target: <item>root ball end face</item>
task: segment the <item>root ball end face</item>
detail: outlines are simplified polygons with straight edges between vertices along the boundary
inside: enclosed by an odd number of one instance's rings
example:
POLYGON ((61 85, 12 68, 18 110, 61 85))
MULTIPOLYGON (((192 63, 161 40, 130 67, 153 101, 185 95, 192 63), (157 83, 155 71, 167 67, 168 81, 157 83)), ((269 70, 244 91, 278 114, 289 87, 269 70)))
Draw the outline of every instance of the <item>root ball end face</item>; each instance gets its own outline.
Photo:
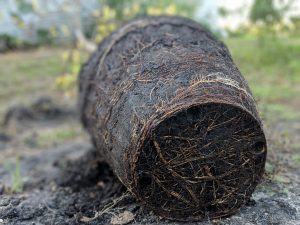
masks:
POLYGON ((247 202, 263 174, 266 155, 266 142, 256 105, 247 83, 234 63, 227 48, 200 25, 190 20, 177 17, 149 17, 137 19, 125 25, 105 39, 81 70, 79 82, 79 101, 82 123, 91 135, 93 142, 100 153, 110 165, 116 175, 129 190, 133 192, 144 205, 163 217, 186 221, 221 217, 231 215, 247 202))
POLYGON ((263 173, 266 154, 266 142, 259 123, 248 113, 236 107, 230 105, 210 103, 205 105, 195 106, 180 112, 161 122, 153 131, 141 151, 136 170, 138 195, 152 210, 165 217, 181 220, 194 220, 206 218, 217 218, 232 214, 248 201, 263 173))

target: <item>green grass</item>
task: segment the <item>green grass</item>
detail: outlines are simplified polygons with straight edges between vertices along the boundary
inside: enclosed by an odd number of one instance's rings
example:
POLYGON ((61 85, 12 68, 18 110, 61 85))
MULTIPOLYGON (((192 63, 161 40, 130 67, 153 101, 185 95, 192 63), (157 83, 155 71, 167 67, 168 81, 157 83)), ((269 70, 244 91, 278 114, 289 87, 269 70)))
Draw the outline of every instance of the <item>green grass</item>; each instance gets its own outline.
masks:
POLYGON ((267 162, 266 161, 265 170, 266 172, 270 174, 274 172, 274 167, 271 163, 267 162))
POLYGON ((7 191, 11 193, 18 193, 23 191, 23 182, 21 173, 20 160, 20 156, 17 155, 15 161, 15 165, 13 166, 14 165, 10 162, 9 161, 5 162, 4 167, 8 172, 10 174, 11 180, 11 185, 7 191))
POLYGON ((261 110, 266 117, 275 117, 279 119, 293 120, 300 119, 300 105, 296 103, 300 101, 300 38, 293 38, 284 37, 278 38, 266 37, 260 41, 253 37, 239 37, 226 39, 225 42, 228 46, 234 60, 247 80, 252 91, 256 99, 258 100, 261 110))
MULTIPOLYGON (((294 38, 285 37, 277 38, 267 37, 260 42, 253 36, 228 38, 225 41, 236 63, 247 80, 254 95, 258 102, 263 115, 270 116, 280 119, 294 120, 300 118, 300 51, 300 38, 292 37, 294 38)), ((32 101, 33 96, 44 95, 50 95, 58 92, 54 87, 54 82, 57 77, 65 72, 68 65, 62 61, 62 56, 65 49, 50 49, 44 48, 33 51, 10 53, 0 57, 0 116, 3 116, 7 106, 13 103, 25 102, 26 103, 32 101)))
POLYGON ((40 133, 38 136, 37 143, 39 147, 48 147, 54 144, 57 144, 65 142, 69 140, 74 139, 80 135, 80 130, 72 128, 73 127, 58 127, 55 129, 51 130, 47 132, 40 133))
POLYGON ((300 111, 290 106, 285 104, 275 103, 261 103, 259 108, 263 118, 266 118, 270 120, 270 122, 276 122, 271 120, 282 120, 293 121, 300 120, 300 111))
POLYGON ((10 53, 1 57, 0 64, 0 68, 2 76, 0 77, 0 81, 5 83, 26 81, 24 80, 28 79, 37 79, 45 77, 51 77, 59 75, 63 70, 65 66, 61 59, 61 55, 63 50, 54 49, 54 50, 45 49, 41 49, 36 51, 20 53, 10 53))
POLYGON ((298 154, 294 154, 292 157, 292 160, 299 165, 300 165, 300 154, 296 153, 298 154))
POLYGON ((56 49, 42 48, 39 49, 21 52, 14 52, 0 55, 0 117, 2 117, 9 106, 22 103, 29 104, 36 96, 58 94, 58 92, 55 88, 55 79, 59 76, 64 73, 67 64, 62 60, 62 56, 66 49, 56 49))

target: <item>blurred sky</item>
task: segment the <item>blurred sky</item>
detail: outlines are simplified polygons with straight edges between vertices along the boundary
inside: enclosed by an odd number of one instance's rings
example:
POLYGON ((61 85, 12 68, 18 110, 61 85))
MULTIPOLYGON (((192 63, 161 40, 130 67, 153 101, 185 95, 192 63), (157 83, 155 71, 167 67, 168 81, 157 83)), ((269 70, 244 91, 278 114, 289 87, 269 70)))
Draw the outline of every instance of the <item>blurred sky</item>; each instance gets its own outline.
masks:
MULTIPOLYGON (((16 0, 0 0, 0 34, 7 34, 24 40, 31 41, 36 39, 35 34, 38 29, 47 29, 58 24, 63 24, 67 27, 72 28, 74 25, 74 18, 78 18, 79 13, 81 15, 83 22, 92 18, 91 15, 96 8, 99 7, 99 0, 33 0, 40 6, 40 10, 44 13, 38 15, 33 13, 23 13, 21 16, 25 24, 26 29, 22 29, 16 24, 12 15, 17 8, 16 5, 16 0), (70 6, 67 12, 61 10, 61 4, 68 1, 70 6), (80 3, 80 9, 78 6, 80 3)), ((206 22, 213 30, 217 30, 224 33, 225 28, 233 30, 237 29, 241 24, 247 24, 250 10, 254 0, 199 0, 198 10, 197 9, 196 18, 201 22, 206 22), (225 9, 228 13, 227 17, 222 17, 219 13, 220 8, 225 9)), ((283 20, 288 23, 290 17, 296 15, 300 18, 300 0, 275 0, 275 4, 280 7, 290 2, 292 3, 283 20)))
MULTIPOLYGON (((218 29, 229 28, 233 30, 237 29, 240 25, 249 23, 249 16, 250 10, 254 0, 239 0, 241 1, 234 0, 204 0, 199 8, 197 13, 197 17, 201 20, 206 20, 213 28, 218 29), (226 17, 222 17, 218 12, 218 8, 224 8, 230 13, 226 17)), ((284 18, 284 22, 289 23, 290 21, 290 17, 295 16, 300 16, 300 0, 274 0, 276 7, 281 7, 286 4, 290 3, 289 10, 285 13, 284 18)))

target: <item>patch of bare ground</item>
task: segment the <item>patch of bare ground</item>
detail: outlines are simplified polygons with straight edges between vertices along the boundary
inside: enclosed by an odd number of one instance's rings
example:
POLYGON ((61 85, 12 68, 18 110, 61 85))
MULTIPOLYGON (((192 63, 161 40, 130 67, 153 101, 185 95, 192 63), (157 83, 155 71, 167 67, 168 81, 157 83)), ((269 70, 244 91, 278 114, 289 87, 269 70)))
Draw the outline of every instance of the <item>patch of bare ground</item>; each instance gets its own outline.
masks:
MULTIPOLYGON (((34 145, 30 151, 30 139, 34 144, 33 136, 27 136, 27 148, 22 140, 17 141, 18 135, 0 138, 1 153, 0 180, 0 224, 118 224, 183 224, 160 218, 144 208, 123 186, 113 174, 109 167, 92 147, 87 137, 81 134, 72 139, 66 138, 60 143, 45 145, 34 145), (12 193, 13 182, 20 182, 22 188, 19 193, 12 193), (11 156, 17 155, 16 150, 20 156, 20 161, 11 156), (20 177, 15 178, 16 170, 20 171, 20 177), (12 154, 6 154, 9 150, 12 154), (8 162, 11 167, 7 168, 8 162)), ((299 159, 293 156, 299 154, 300 137, 300 122, 279 122, 266 127, 269 149, 267 172, 263 181, 258 187, 254 193, 251 201, 236 214, 226 219, 191 223, 201 225, 216 224, 241 225, 239 224, 256 225, 276 224, 281 225, 299 225, 300 217, 299 211, 300 205, 299 159)), ((42 133, 47 130, 70 124, 75 129, 80 128, 79 122, 69 114, 62 120, 58 117, 50 120, 46 119, 39 121, 35 119, 13 120, 19 127, 19 136, 35 131, 42 133)))

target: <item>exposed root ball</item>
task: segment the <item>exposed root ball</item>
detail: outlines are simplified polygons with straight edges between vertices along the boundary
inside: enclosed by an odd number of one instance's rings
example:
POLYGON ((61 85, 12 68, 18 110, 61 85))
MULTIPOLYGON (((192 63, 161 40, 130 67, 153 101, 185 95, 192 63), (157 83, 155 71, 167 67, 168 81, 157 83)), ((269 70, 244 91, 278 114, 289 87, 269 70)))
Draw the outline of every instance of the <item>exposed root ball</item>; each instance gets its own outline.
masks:
POLYGON ((204 105, 192 107, 176 114, 160 123, 152 132, 146 142, 139 159, 136 174, 138 181, 138 194, 154 211, 158 211, 168 217, 183 218, 207 217, 211 218, 224 216, 231 214, 248 200, 263 172, 263 167, 265 159, 262 155, 265 151, 265 141, 259 125, 250 115, 240 109, 229 105, 209 103, 204 105))
POLYGON ((256 104, 246 82, 232 60, 226 47, 215 39, 209 32, 195 22, 177 17, 149 17, 135 20, 124 26, 104 40, 90 59, 82 68, 80 75, 80 88, 79 105, 83 124, 90 134, 95 145, 109 164, 123 184, 147 207, 163 217, 180 220, 199 220, 205 218, 217 218, 232 214, 247 202, 263 174, 266 155, 266 142, 261 122, 256 109, 256 104))

